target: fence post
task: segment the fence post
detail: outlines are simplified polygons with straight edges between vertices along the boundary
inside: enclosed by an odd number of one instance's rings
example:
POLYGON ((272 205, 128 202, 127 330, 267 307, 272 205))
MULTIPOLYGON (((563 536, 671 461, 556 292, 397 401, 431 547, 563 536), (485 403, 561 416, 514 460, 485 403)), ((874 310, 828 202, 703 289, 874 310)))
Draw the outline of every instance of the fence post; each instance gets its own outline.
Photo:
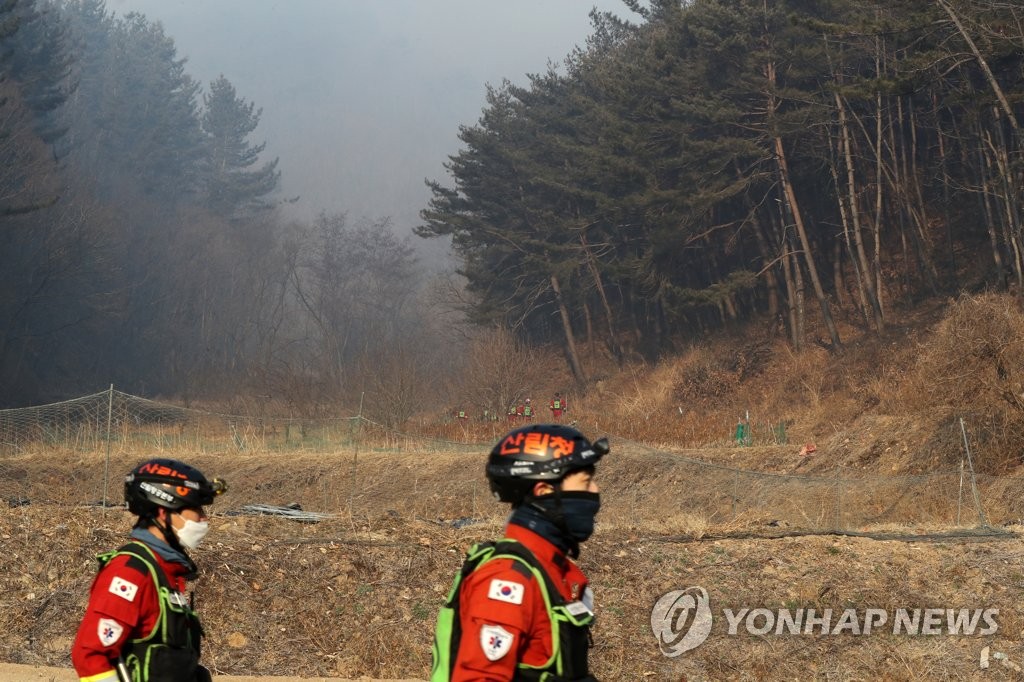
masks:
POLYGON ((736 517, 736 505, 738 497, 739 473, 739 469, 734 470, 732 502, 732 520, 735 521, 736 517))
POLYGON ((973 466, 973 461, 966 432, 963 418, 960 416, 959 421, 963 437, 971 481, 972 490, 979 518, 983 527, 988 525, 981 503, 980 496, 976 483, 975 472, 973 466))
POLYGON ((366 392, 361 393, 358 413, 355 419, 355 427, 353 435, 353 439, 354 451, 350 475, 350 488, 348 505, 350 520, 354 522, 354 518, 353 499, 356 486, 356 476, 359 446, 359 438, 361 429, 363 400, 366 392))
POLYGON ((837 467, 835 479, 836 483, 836 502, 835 509, 834 530, 842 530, 841 519, 842 507, 841 503, 842 495, 842 490, 841 467, 837 467))
POLYGON ((964 481, 964 458, 962 457, 959 465, 960 473, 956 519, 956 525, 959 526, 961 521, 962 497, 964 481))
POLYGON ((112 417, 112 404, 114 389, 114 385, 111 383, 108 393, 108 409, 106 431, 106 451, 103 481, 102 516, 105 519, 108 495, 109 467, 110 459, 112 417))

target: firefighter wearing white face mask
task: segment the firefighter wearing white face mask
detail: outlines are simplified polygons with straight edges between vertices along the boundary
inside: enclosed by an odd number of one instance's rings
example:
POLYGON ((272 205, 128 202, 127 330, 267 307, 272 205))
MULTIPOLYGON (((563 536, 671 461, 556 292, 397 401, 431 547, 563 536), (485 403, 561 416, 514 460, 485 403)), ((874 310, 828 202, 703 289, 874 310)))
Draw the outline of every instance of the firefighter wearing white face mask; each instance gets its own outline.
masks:
POLYGON ((116 682, 126 674, 129 680, 151 682, 209 682, 210 673, 198 663, 202 628, 185 592, 187 581, 195 578, 198 570, 186 550, 196 548, 210 529, 204 508, 227 488, 218 478, 209 482, 199 470, 173 459, 152 459, 137 466, 125 477, 125 497, 129 510, 138 517, 127 544, 117 550, 100 555, 100 569, 92 585, 89 602, 71 651, 72 662, 82 682, 116 682))

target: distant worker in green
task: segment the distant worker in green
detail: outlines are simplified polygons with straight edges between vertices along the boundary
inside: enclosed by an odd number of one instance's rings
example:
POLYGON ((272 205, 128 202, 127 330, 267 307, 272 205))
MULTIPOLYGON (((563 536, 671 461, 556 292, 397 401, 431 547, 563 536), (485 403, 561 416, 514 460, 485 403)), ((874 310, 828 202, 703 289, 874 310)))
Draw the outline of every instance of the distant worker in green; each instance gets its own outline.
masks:
POLYGON ((567 405, 565 399, 561 396, 559 392, 555 392, 549 406, 551 411, 553 420, 557 422, 561 420, 563 412, 567 410, 567 405))

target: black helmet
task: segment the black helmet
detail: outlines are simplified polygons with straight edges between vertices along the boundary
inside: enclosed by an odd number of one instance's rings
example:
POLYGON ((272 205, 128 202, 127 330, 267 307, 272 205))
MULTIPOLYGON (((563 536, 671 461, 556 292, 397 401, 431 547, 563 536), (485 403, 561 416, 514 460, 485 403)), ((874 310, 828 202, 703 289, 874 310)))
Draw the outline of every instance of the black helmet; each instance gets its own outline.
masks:
POLYGON ((486 469, 486 473, 492 491, 501 501, 519 505, 538 481, 557 481, 574 471, 592 466, 610 450, 607 439, 603 438, 592 443, 575 428, 557 424, 536 424, 513 430, 498 442, 490 453, 486 469))
POLYGON ((216 496, 226 491, 227 487, 223 481, 215 479, 211 482, 198 470, 191 466, 176 460, 161 458, 155 458, 139 464, 125 478, 125 499, 131 512, 141 517, 150 516, 160 507, 176 511, 184 508, 199 507, 211 504, 216 496))

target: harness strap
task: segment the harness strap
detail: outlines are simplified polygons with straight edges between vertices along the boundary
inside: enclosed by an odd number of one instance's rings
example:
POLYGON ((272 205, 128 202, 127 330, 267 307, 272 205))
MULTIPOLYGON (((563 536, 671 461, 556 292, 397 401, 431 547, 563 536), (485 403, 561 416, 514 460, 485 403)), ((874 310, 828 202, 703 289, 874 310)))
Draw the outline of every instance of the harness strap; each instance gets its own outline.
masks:
MULTIPOLYGON (((436 639, 434 646, 434 665, 432 679, 449 679, 461 638, 461 620, 458 615, 462 584, 465 578, 485 563, 495 559, 506 558, 514 560, 514 570, 528 578, 532 576, 538 582, 551 626, 552 653, 550 658, 541 665, 518 664, 517 679, 559 680, 566 672, 566 663, 573 669, 576 662, 565 660, 567 652, 563 651, 563 627, 587 628, 593 620, 593 614, 579 602, 567 603, 551 577, 528 548, 518 541, 506 538, 495 542, 478 543, 472 546, 446 600, 445 607, 440 615, 438 631, 446 630, 449 636, 446 648, 436 639), (447 673, 446 677, 439 677, 439 673, 447 673)), ((577 659, 570 650, 568 657, 577 659)), ((566 641, 577 639, 570 637, 566 641)))

